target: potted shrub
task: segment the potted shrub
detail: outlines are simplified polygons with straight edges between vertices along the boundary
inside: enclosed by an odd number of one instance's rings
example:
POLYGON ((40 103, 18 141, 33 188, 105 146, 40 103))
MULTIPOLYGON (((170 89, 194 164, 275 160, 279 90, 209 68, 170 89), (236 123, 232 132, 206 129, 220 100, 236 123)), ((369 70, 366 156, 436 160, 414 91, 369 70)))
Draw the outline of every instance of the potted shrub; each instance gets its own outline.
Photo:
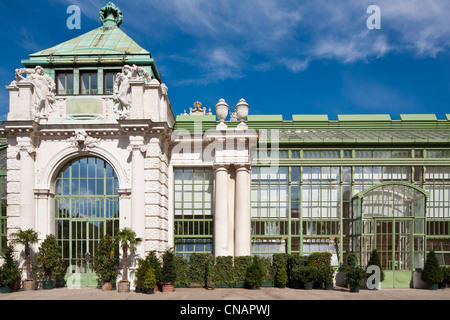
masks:
POLYGON ((427 283, 428 288, 432 290, 437 290, 438 286, 443 280, 443 272, 438 260, 436 256, 434 251, 430 251, 427 256, 421 277, 422 280, 427 283))
POLYGON ((116 273, 119 261, 117 250, 117 242, 112 236, 108 235, 104 235, 99 242, 98 247, 93 259, 93 266, 96 273, 102 286, 102 290, 106 290, 107 291, 112 289, 117 277, 117 273, 116 273))
POLYGON ((2 255, 4 261, 2 266, 0 266, 0 293, 7 293, 17 289, 19 282, 21 278, 21 273, 18 267, 18 263, 13 256, 13 246, 7 246, 4 251, 2 255))
POLYGON ((245 280, 247 286, 252 289, 259 289, 259 288, 262 284, 266 275, 266 273, 263 266, 261 258, 258 256, 254 256, 252 260, 252 262, 247 271, 247 274, 245 280))
POLYGON ((146 294, 153 294, 155 289, 156 283, 155 273, 153 268, 149 268, 146 273, 144 279, 142 287, 142 292, 146 294))
POLYGON ((441 284, 441 289, 446 289, 449 284, 450 286, 450 266, 445 266, 447 267, 442 267, 443 273, 443 280, 441 284))
POLYGON ((345 272, 346 280, 346 285, 350 288, 350 292, 354 292, 358 294, 361 283, 362 280, 366 278, 366 269, 360 266, 347 266, 344 271, 345 272))
POLYGON ((288 280, 287 268, 285 259, 282 257, 279 262, 278 268, 275 279, 276 285, 280 288, 285 288, 286 284, 287 284, 288 280))
POLYGON ((305 265, 307 266, 302 266, 298 268, 297 273, 297 277, 300 282, 304 284, 304 289, 308 290, 312 290, 314 282, 317 281, 318 277, 318 269, 316 266, 310 265, 305 265))
POLYGON ((322 265, 319 269, 319 282, 324 284, 324 288, 327 290, 332 290, 333 288, 334 272, 335 272, 334 268, 330 265, 322 265))
POLYGON ((24 251, 26 271, 26 278, 23 282, 23 290, 36 290, 36 283, 32 276, 31 263, 31 245, 32 245, 38 242, 38 236, 37 232, 32 229, 23 230, 19 229, 17 232, 12 234, 12 243, 24 245, 24 251))
POLYGON ((161 272, 161 279, 160 279, 162 287, 162 292, 169 292, 169 293, 174 291, 174 284, 176 280, 176 275, 174 259, 174 255, 172 251, 172 250, 169 249, 164 252, 162 257, 163 261, 161 272))
POLYGON ((137 246, 143 239, 136 237, 136 233, 132 230, 128 228, 124 228, 117 233, 117 238, 120 243, 122 249, 123 267, 122 279, 118 285, 118 292, 130 292, 130 283, 128 280, 128 250, 134 252, 137 246))
MULTIPOLYGON (((372 265, 377 265, 380 271, 380 282, 381 282, 385 279, 385 275, 381 265, 381 260, 380 262, 379 256, 376 249, 374 249, 371 253, 371 255, 366 267, 366 274, 367 272, 367 268, 372 265)), ((374 286, 373 290, 377 290, 378 288, 379 283, 377 283, 376 286, 374 286)))
POLYGON ((35 261, 37 269, 37 273, 40 279, 42 279, 42 289, 52 289, 54 286, 57 277, 61 275, 64 271, 61 250, 54 235, 48 235, 41 244, 38 255, 35 261))

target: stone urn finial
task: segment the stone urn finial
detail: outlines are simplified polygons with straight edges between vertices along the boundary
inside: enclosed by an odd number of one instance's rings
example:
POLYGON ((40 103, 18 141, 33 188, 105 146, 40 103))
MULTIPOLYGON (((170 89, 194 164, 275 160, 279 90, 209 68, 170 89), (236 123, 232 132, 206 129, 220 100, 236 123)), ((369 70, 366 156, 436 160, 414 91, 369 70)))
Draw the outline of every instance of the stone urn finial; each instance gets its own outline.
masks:
POLYGON ((225 101, 224 99, 220 99, 218 103, 217 103, 215 107, 216 111, 216 114, 219 121, 219 123, 216 127, 216 129, 225 129, 228 127, 227 126, 224 121, 228 115, 229 106, 228 105, 225 101))
POLYGON ((246 117, 247 119, 249 108, 249 106, 244 99, 240 99, 240 100, 236 106, 235 108, 237 117, 240 121, 239 125, 236 127, 239 129, 248 129, 248 127, 246 123, 245 122, 246 117))

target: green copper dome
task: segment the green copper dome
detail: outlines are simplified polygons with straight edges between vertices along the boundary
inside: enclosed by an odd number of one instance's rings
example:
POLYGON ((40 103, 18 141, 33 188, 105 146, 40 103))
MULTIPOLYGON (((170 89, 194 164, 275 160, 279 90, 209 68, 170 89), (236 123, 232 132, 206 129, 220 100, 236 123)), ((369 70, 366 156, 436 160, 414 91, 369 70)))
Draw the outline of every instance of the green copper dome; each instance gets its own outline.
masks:
POLYGON ((123 15, 119 8, 115 6, 111 1, 99 11, 99 16, 102 26, 72 39, 30 55, 28 60, 21 60, 26 67, 34 67, 38 65, 48 68, 57 67, 69 67, 75 65, 81 66, 116 65, 134 64, 142 66, 151 66, 153 77, 161 81, 160 76, 150 52, 144 49, 119 28, 123 21, 123 15))

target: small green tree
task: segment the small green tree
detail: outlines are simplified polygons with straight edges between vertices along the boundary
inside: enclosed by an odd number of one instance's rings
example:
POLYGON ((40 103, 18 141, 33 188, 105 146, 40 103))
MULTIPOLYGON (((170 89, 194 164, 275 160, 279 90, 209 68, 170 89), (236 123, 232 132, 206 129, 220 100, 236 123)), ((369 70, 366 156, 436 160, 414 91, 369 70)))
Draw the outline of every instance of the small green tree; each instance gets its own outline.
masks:
POLYGON ((128 281, 128 250, 134 252, 137 245, 143 240, 137 237, 135 232, 129 228, 124 228, 117 233, 117 238, 121 245, 122 250, 123 266, 123 270, 122 281, 128 281))
POLYGON ((280 260, 280 261, 276 275, 276 285, 283 288, 285 287, 288 281, 288 277, 287 270, 286 262, 283 256, 280 260))
POLYGON ((366 267, 366 271, 369 266, 374 265, 378 266, 380 270, 380 282, 384 280, 385 279, 385 275, 381 265, 381 261, 380 261, 378 253, 376 249, 374 249, 371 253, 371 255, 366 267))
POLYGON ((24 251, 26 268, 26 272, 27 280, 32 280, 31 257, 31 245, 38 242, 38 233, 32 229, 24 230, 20 229, 11 235, 13 244, 20 244, 24 245, 24 251))
POLYGON ((434 251, 433 250, 428 253, 424 267, 422 272, 421 279, 427 283, 429 285, 441 283, 443 280, 443 274, 442 267, 441 267, 437 258, 434 251))
POLYGON ((156 285, 156 281, 154 269, 153 268, 149 268, 146 273, 143 283, 143 288, 144 292, 147 292, 154 289, 156 285))
POLYGON ((108 235, 103 235, 99 242, 98 247, 93 259, 93 266, 96 273, 101 283, 112 283, 116 281, 117 275, 116 271, 118 267, 119 262, 119 258, 116 240, 112 236, 108 235))
POLYGON ((161 282, 164 284, 174 284, 176 280, 176 273, 174 260, 174 256, 173 251, 169 249, 164 252, 162 257, 163 261, 163 263, 161 273, 161 282))
POLYGON ((2 266, 0 268, 0 287, 5 286, 11 286, 15 282, 21 280, 21 274, 20 270, 18 266, 18 262, 15 260, 13 255, 14 251, 13 247, 10 245, 4 249, 2 256, 4 261, 2 266))
POLYGON ((262 284, 266 275, 261 258, 258 256, 254 256, 252 260, 252 264, 249 266, 245 280, 246 283, 249 287, 254 288, 259 288, 262 284))
POLYGON ((41 244, 39 249, 39 253, 36 259, 36 264, 38 275, 44 280, 54 280, 64 272, 61 249, 58 244, 55 236, 51 234, 47 236, 41 244))

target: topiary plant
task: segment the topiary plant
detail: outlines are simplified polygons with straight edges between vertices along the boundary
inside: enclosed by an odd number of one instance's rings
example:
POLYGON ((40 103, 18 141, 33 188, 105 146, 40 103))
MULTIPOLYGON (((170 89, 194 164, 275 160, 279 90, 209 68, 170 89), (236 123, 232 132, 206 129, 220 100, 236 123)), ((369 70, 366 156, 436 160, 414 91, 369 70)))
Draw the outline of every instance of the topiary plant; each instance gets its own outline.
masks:
POLYGON ((286 285, 288 281, 288 277, 286 263, 284 258, 283 256, 280 260, 280 261, 276 275, 276 285, 281 288, 284 288, 286 285))
POLYGON ((385 275, 381 265, 381 261, 380 261, 378 253, 376 249, 374 249, 371 253, 371 255, 366 267, 366 271, 369 266, 374 265, 378 266, 380 270, 380 282, 384 280, 385 279, 385 275))
POLYGON ((12 246, 7 246, 4 250, 2 257, 4 261, 2 266, 0 268, 1 272, 0 273, 0 287, 9 286, 10 288, 13 284, 21 279, 21 274, 20 270, 18 266, 18 262, 14 259, 13 254, 14 250, 12 246))
POLYGON ((62 259, 61 249, 58 244, 55 236, 51 234, 47 236, 41 244, 39 249, 39 253, 36 259, 36 264, 38 273, 45 281, 53 280, 63 273, 64 271, 62 259))
POLYGON ((154 269, 153 268, 149 268, 146 273, 144 277, 143 285, 143 292, 146 293, 153 293, 156 285, 156 281, 154 269))
POLYGON ((247 286, 253 289, 258 289, 262 284, 266 275, 261 258, 258 256, 254 256, 252 260, 252 264, 249 266, 245 280, 247 286))
POLYGON ((119 264, 118 246, 116 241, 111 235, 105 235, 100 239, 97 250, 93 258, 93 266, 96 273, 99 279, 102 284, 107 283, 112 283, 116 281, 117 275, 116 271, 119 264))
POLYGON ((421 279, 426 282, 429 288, 433 289, 437 288, 437 284, 441 283, 443 280, 443 271, 436 256, 433 250, 428 253, 424 267, 422 272, 421 279))
POLYGON ((161 272, 161 277, 160 281, 164 284, 174 284, 176 280, 176 273, 174 259, 174 255, 172 251, 170 250, 166 250, 163 254, 162 258, 163 262, 163 264, 161 272))

